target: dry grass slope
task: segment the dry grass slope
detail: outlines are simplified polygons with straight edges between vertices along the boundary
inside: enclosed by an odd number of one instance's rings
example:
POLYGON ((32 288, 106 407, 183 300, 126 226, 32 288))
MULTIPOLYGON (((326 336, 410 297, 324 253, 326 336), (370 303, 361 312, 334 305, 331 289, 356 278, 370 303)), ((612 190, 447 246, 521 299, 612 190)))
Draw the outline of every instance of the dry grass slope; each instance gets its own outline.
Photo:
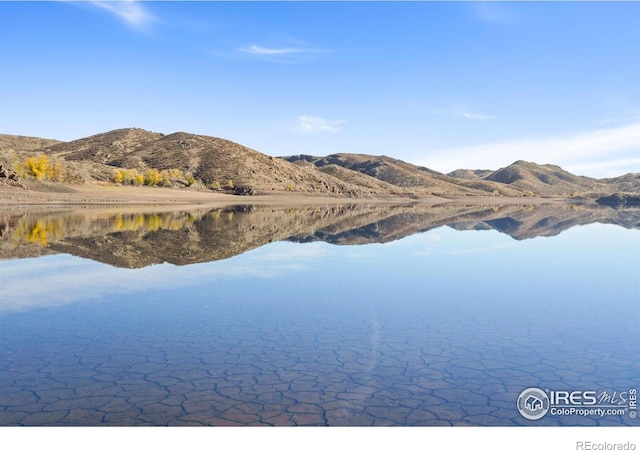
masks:
POLYGON ((509 166, 496 171, 483 179, 502 183, 526 191, 530 191, 536 195, 542 196, 575 197, 582 197, 587 196, 594 197, 601 194, 615 191, 615 186, 596 179, 572 174, 557 166, 548 164, 542 165, 524 161, 517 161, 509 166))
MULTIPOLYGON (((290 162, 305 165, 314 165, 323 171, 328 167, 341 167, 349 170, 384 182, 409 195, 435 195, 444 197, 452 196, 495 195, 494 190, 498 195, 523 196, 522 192, 518 189, 492 182, 476 179, 469 180, 451 177, 424 167, 418 166, 396 159, 384 156, 375 156, 359 154, 347 154, 343 153, 320 157, 305 155, 291 156, 284 158, 290 162)), ((333 175, 343 179, 348 176, 348 172, 335 170, 333 175)), ((346 180, 352 181, 352 177, 346 180)))
POLYGON ((0 151, 7 151, 11 150, 17 152, 22 152, 29 151, 27 152, 39 151, 52 146, 60 142, 56 140, 14 135, 0 134, 0 151))
POLYGON ((596 198, 619 192, 633 193, 640 191, 640 174, 628 174, 615 178, 599 180, 574 175, 556 166, 520 161, 496 171, 459 169, 447 175, 386 156, 342 153, 322 157, 303 155, 275 158, 225 139, 182 132, 166 135, 135 128, 126 128, 67 142, 20 136, 0 135, 0 162, 9 167, 19 159, 42 153, 52 160, 62 160, 65 164, 65 180, 69 182, 117 182, 117 169, 131 170, 140 177, 149 171, 173 171, 179 175, 163 185, 199 190, 210 190, 240 194, 301 193, 313 195, 366 198, 391 196, 414 197, 426 196, 453 197, 478 196, 596 198))

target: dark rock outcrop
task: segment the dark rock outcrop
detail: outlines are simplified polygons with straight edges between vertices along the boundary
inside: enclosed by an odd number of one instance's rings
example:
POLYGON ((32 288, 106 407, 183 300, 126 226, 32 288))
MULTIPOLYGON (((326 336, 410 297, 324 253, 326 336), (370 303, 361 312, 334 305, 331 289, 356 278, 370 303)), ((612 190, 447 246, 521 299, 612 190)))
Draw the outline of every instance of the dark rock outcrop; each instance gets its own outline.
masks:
POLYGON ((18 178, 16 172, 10 169, 4 165, 0 163, 0 179, 7 179, 13 181, 18 181, 18 178))

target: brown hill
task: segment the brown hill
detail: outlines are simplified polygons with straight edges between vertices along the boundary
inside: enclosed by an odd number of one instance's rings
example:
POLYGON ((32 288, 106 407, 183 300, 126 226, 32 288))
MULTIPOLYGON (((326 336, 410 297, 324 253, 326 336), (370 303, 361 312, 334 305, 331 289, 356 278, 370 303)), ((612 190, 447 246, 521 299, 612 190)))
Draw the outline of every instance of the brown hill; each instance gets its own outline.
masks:
MULTIPOLYGON (((64 157, 68 161, 87 161, 114 166, 120 166, 145 145, 163 137, 162 133, 156 133, 134 128, 112 131, 68 142, 60 143, 48 148, 48 152, 64 157)), ((129 167, 133 168, 141 161, 133 160, 129 167)))
MULTIPOLYGON (((358 154, 341 153, 322 157, 303 155, 284 157, 287 161, 298 164, 312 165, 322 170, 332 167, 338 166, 379 180, 402 189, 406 192, 416 195, 458 196, 481 195, 496 195, 523 196, 520 190, 497 183, 477 179, 470 180, 451 177, 430 169, 385 156, 377 156, 358 154)), ((347 176, 348 172, 335 170, 334 176, 342 177, 347 176)))
MULTIPOLYGON (((620 177, 600 180, 574 175, 554 165, 539 165, 531 162, 519 161, 496 171, 462 169, 451 172, 447 175, 390 157, 346 153, 334 154, 324 157, 304 155, 275 158, 224 139, 181 132, 168 135, 132 128, 116 130, 64 143, 53 140, 0 134, 0 162, 9 167, 17 158, 42 153, 65 162, 65 179, 104 182, 113 180, 116 169, 136 169, 141 173, 151 169, 166 170, 177 169, 184 174, 188 173, 198 180, 190 189, 213 189, 239 194, 286 192, 300 192, 332 196, 373 197, 395 196, 414 197, 431 195, 449 197, 490 195, 516 197, 524 196, 598 198, 619 192, 636 193, 640 190, 640 174, 627 174, 620 177)), ((193 183, 175 177, 168 184, 174 187, 185 187, 193 183)), ((28 189, 39 189, 37 182, 32 182, 28 189)))
POLYGON ((331 176, 364 189, 369 189, 371 193, 382 192, 394 195, 402 195, 409 196, 413 194, 410 190, 399 187, 357 171, 351 170, 335 164, 331 164, 322 167, 318 167, 317 170, 331 176))
POLYGON ((602 179, 598 181, 613 184, 619 192, 640 192, 640 173, 630 173, 614 178, 602 179))
POLYGON ((14 178, 17 175, 13 169, 13 164, 25 156, 32 156, 35 152, 40 152, 49 147, 58 143, 56 140, 16 135, 0 134, 0 172, 0 186, 14 186, 25 187, 24 180, 18 180, 14 178))
POLYGON ((23 136, 16 135, 0 134, 0 153, 12 151, 18 152, 29 151, 39 151, 61 142, 57 140, 23 136))
POLYGON ((447 175, 456 178, 476 180, 477 179, 481 179, 492 174, 493 172, 492 170, 474 169, 476 170, 470 169, 458 169, 447 174, 447 175))
POLYGON ((160 170, 178 169, 192 174, 208 188, 243 193, 295 192, 320 193, 327 195, 347 195, 357 197, 387 193, 384 189, 378 190, 353 185, 311 168, 303 168, 224 139, 181 132, 167 135, 136 129, 122 129, 50 147, 48 151, 70 162, 84 162, 91 165, 91 177, 100 180, 107 180, 113 176, 114 168, 136 169, 142 171, 152 168, 160 170))
POLYGON ((583 197, 588 196, 593 197, 606 193, 613 192, 616 188, 610 183, 587 177, 574 175, 555 165, 540 165, 535 163, 523 161, 517 161, 509 166, 498 170, 482 179, 502 183, 525 191, 529 191, 538 196, 566 196, 583 197))
POLYGON ((339 153, 341 154, 334 154, 324 157, 316 157, 305 155, 285 157, 288 162, 295 162, 299 159, 306 161, 318 167, 322 167, 332 165, 340 166, 378 179, 393 185, 407 188, 433 184, 433 175, 443 175, 438 172, 416 166, 412 164, 385 156, 376 156, 361 154, 339 153))

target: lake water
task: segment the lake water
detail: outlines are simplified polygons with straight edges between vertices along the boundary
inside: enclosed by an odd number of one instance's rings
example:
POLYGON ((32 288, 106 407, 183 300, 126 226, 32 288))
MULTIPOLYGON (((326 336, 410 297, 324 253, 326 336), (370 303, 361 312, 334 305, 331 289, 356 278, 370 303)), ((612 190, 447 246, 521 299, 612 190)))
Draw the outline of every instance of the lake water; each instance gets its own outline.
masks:
POLYGON ((640 385, 640 231, 640 211, 576 206, 449 207, 344 205, 301 209, 256 207, 139 214, 130 210, 39 211, 23 210, 0 215, 0 400, 0 425, 171 425, 447 426, 452 425, 536 426, 565 425, 640 425, 633 398, 640 385))

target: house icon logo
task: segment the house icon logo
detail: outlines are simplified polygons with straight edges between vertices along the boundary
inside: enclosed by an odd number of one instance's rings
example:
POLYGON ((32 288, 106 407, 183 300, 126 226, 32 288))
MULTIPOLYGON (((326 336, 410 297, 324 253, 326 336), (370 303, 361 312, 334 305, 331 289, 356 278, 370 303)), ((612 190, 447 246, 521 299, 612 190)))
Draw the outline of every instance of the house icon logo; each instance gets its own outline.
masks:
POLYGON ((525 400, 525 407, 530 411, 537 411, 543 408, 543 404, 542 400, 537 397, 533 395, 529 395, 525 400))
POLYGON ((548 396, 543 390, 536 388, 526 388, 519 396, 517 402, 517 408, 521 415, 527 419, 532 420, 537 420, 545 416, 549 409, 550 402, 548 396))

